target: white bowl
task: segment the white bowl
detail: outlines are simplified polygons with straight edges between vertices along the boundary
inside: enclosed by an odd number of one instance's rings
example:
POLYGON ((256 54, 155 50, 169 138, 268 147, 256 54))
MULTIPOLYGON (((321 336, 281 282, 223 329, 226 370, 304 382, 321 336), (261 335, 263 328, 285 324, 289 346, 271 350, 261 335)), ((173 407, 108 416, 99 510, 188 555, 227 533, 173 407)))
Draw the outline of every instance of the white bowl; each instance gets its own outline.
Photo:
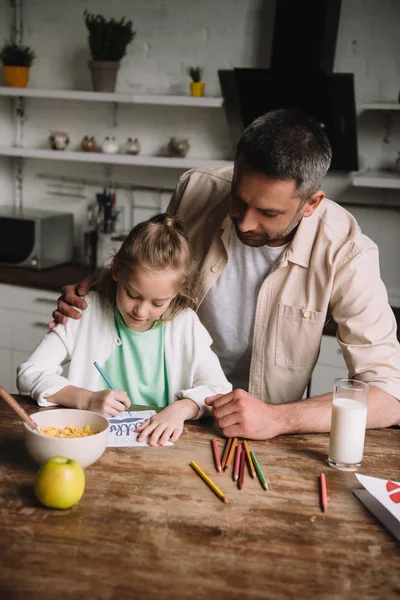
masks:
POLYGON ((28 452, 37 463, 42 464, 51 457, 60 456, 76 460, 85 468, 92 464, 102 456, 107 444, 109 429, 109 424, 106 418, 91 411, 72 409, 50 409, 30 415, 39 428, 51 426, 62 428, 69 426, 83 428, 86 424, 99 433, 93 435, 79 438, 54 438, 43 434, 37 433, 24 424, 24 439, 28 452))

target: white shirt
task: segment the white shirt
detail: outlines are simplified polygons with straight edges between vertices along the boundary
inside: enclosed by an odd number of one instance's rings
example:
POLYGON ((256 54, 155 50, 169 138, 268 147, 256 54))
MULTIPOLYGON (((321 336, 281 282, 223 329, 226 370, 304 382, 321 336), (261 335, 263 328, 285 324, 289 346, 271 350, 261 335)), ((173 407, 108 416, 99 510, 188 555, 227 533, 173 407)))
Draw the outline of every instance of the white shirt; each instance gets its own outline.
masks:
POLYGON ((282 254, 287 244, 277 247, 264 246, 260 247, 253 247, 243 244, 239 239, 233 227, 229 238, 228 254, 228 263, 218 280, 213 285, 198 309, 198 314, 202 322, 209 332, 213 340, 213 349, 219 358, 224 372, 234 388, 240 388, 248 390, 254 323, 256 306, 259 290, 269 271, 282 254))
MULTIPOLYGON (((44 336, 41 342, 28 359, 18 367, 17 386, 20 393, 31 396, 41 406, 52 406, 46 399, 70 384, 95 391, 98 385, 98 373, 93 364, 95 360, 102 365, 121 342, 115 328, 113 308, 102 300, 96 293, 92 292, 85 299, 88 305, 79 320, 69 318, 66 325, 58 325, 44 336), (70 360, 68 379, 62 376, 62 363, 68 356, 70 360)), ((178 314, 173 320, 167 322, 165 328, 164 345, 169 391, 169 404, 180 398, 191 398, 200 408, 199 416, 210 411, 204 403, 205 398, 219 393, 226 394, 233 388, 225 378, 217 357, 210 348, 212 340, 194 311, 188 309, 178 314)))

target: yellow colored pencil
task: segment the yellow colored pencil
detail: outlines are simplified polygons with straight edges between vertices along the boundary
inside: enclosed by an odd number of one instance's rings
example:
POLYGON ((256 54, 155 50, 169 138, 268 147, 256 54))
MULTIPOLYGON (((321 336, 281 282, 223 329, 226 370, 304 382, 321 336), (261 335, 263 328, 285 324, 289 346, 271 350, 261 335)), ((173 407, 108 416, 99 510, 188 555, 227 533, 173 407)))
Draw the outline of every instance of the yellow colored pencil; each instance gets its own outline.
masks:
POLYGON ((228 503, 228 501, 223 493, 211 480, 203 471, 193 460, 190 464, 190 465, 204 481, 210 488, 224 503, 228 503))
POLYGON ((256 474, 252 458, 251 457, 248 445, 246 441, 247 440, 243 440, 243 446, 245 450, 250 474, 251 477, 254 478, 256 477, 256 474))

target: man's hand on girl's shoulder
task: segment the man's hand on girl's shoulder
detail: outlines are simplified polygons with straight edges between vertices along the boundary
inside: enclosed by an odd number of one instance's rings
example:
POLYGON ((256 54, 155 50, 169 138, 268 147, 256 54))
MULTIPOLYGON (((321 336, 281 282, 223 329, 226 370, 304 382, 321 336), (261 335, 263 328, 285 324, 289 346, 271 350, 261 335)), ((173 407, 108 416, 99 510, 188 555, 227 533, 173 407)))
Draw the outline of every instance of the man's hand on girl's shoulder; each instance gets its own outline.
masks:
POLYGON ((66 324, 68 319, 69 318, 80 319, 81 313, 73 308, 76 307, 85 310, 87 307, 87 303, 83 300, 82 296, 86 296, 90 291, 93 281, 92 277, 87 277, 87 278, 78 283, 66 285, 62 289, 62 295, 58 298, 57 305, 57 309, 52 313, 53 319, 48 325, 50 329, 54 328, 57 324, 66 324))

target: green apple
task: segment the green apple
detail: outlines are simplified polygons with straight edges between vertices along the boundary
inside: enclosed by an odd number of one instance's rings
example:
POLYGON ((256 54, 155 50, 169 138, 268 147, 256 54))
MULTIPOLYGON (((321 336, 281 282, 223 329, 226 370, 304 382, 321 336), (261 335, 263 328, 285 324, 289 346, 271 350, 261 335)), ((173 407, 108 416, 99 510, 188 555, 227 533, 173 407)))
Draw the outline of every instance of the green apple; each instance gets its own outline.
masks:
POLYGON ((63 457, 56 456, 47 460, 41 467, 36 477, 34 485, 34 491, 37 498, 43 505, 51 508, 64 509, 71 507, 79 501, 84 493, 85 483, 85 477, 83 467, 76 461, 63 457))

